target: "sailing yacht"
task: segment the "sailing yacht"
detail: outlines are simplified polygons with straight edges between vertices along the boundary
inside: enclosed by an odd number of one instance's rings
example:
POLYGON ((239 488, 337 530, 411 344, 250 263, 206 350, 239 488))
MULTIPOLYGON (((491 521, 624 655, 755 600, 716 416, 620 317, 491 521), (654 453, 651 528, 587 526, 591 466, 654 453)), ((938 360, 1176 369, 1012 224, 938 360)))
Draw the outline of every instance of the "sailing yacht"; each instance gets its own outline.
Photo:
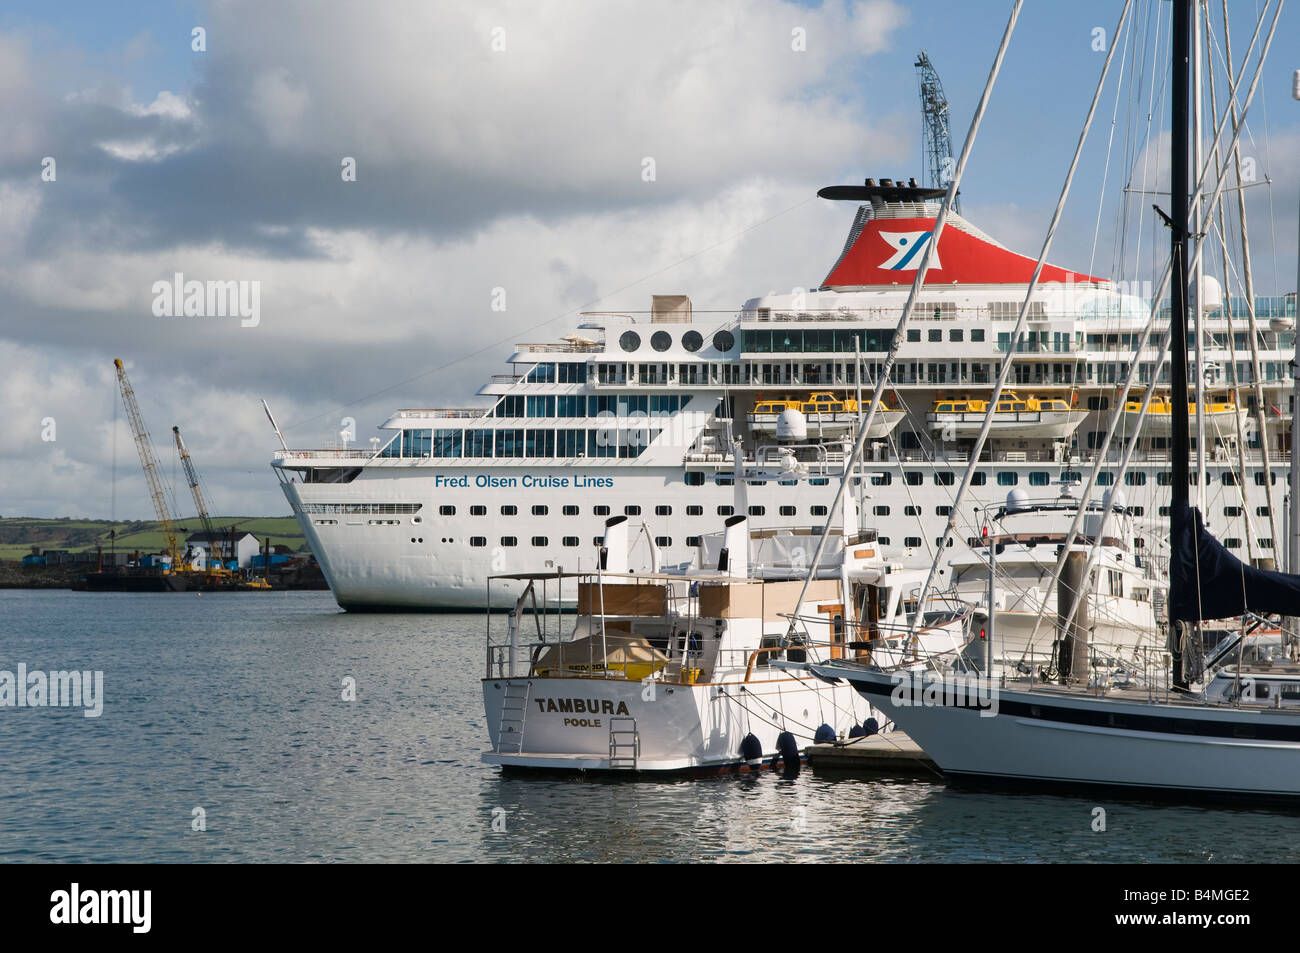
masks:
MULTIPOLYGON (((892 717, 954 781, 1046 787, 1073 792, 1102 788, 1173 797, 1297 802, 1300 797, 1300 710, 1282 701, 1297 688, 1286 674, 1260 675, 1240 670, 1205 674, 1204 627, 1215 620, 1239 619, 1237 639, 1243 638, 1248 623, 1268 615, 1300 616, 1300 577, 1244 564, 1208 531, 1189 494, 1190 425, 1187 404, 1177 399, 1170 411, 1172 498, 1169 508, 1169 686, 1114 687, 1090 676, 1086 638, 1073 615, 1060 618, 1061 667, 1056 680, 1007 678, 995 683, 996 704, 980 707, 952 690, 955 676, 942 672, 889 674, 843 659, 811 665, 813 673, 854 685, 870 702, 888 707, 892 717)), ((1191 223, 1188 141, 1189 65, 1197 4, 1192 0, 1173 2, 1171 193, 1172 328, 1171 393, 1188 392, 1188 301, 1189 276, 1191 223)), ((1209 660, 1211 667, 1230 662, 1232 643, 1209 660)), ((1198 465, 1203 465, 1208 447, 1201 441, 1196 448, 1198 465)))

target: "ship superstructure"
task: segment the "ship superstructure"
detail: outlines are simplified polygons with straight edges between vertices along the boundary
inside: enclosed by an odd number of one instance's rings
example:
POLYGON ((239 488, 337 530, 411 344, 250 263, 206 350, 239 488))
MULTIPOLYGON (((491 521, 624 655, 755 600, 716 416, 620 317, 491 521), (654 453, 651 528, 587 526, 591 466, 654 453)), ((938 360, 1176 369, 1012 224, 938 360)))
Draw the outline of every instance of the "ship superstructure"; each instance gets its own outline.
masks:
MULTIPOLYGON (((696 312, 686 295, 657 295, 645 314, 587 314, 574 332, 554 343, 517 345, 508 372, 480 388, 481 408, 397 410, 382 426, 392 436, 375 448, 290 449, 278 452, 272 466, 340 605, 349 609, 481 608, 488 577, 544 567, 573 572, 592 570, 606 519, 623 514, 641 529, 646 565, 685 565, 714 521, 734 513, 737 472, 748 482, 746 513, 753 525, 776 531, 824 525, 858 414, 869 406, 943 192, 885 180, 863 185, 822 190, 825 197, 860 200, 845 248, 819 289, 751 298, 736 312, 696 312), (781 428, 774 412, 782 406, 801 408, 807 433, 781 428)), ((1168 370, 1153 375, 1159 332, 1140 356, 1133 351, 1149 318, 1150 302, 1121 285, 1048 265, 1031 300, 1026 333, 1011 340, 1034 264, 954 213, 948 220, 882 400, 891 414, 878 419, 854 488, 891 559, 918 566, 930 564, 975 437, 965 418, 981 418, 1001 361, 1013 352, 1013 392, 1004 392, 972 488, 971 512, 957 517, 976 536, 976 506, 998 505, 1016 487, 1034 494, 1087 476, 1107 425, 1127 368, 1138 359, 1142 387, 1167 388, 1168 370)), ((1294 347, 1294 295, 1255 301, 1258 371, 1265 426, 1257 426, 1257 391, 1243 301, 1223 302, 1202 321, 1202 362, 1216 397, 1207 433, 1205 507, 1211 530, 1243 559, 1269 566, 1281 550, 1291 414, 1288 367, 1294 347), (1271 481, 1262 467, 1265 442, 1271 455, 1271 481)), ((1111 453, 1118 464, 1121 440, 1138 441, 1123 487, 1129 516, 1152 531, 1135 542, 1159 557, 1165 513, 1154 502, 1169 479, 1169 437, 1154 425, 1137 433, 1123 420, 1111 453)), ((501 587, 500 608, 518 596, 501 587)))

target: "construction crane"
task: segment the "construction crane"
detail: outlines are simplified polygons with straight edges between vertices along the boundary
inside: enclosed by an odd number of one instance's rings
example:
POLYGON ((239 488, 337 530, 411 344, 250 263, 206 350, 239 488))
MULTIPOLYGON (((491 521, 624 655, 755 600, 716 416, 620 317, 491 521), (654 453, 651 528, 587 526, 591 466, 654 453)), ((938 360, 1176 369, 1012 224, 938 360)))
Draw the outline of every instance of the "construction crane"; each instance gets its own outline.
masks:
MULTIPOLYGON (((953 173, 953 164, 949 126, 949 106, 938 75, 931 62, 926 51, 922 50, 918 53, 915 65, 919 82, 923 124, 923 143, 927 170, 926 187, 947 188, 953 173)), ((953 209, 960 213, 959 200, 954 196, 953 209)))
POLYGON ((211 520, 201 487, 201 482, 191 457, 184 443, 178 426, 173 426, 174 439, 199 516, 210 547, 210 552, 215 556, 218 537, 211 520))
POLYGON ((167 542, 167 551, 171 558, 173 570, 179 568, 179 553, 176 528, 169 511, 160 474, 160 467, 150 438, 142 418, 122 361, 115 358, 114 363, 124 406, 133 432, 137 449, 147 480, 155 512, 167 542))

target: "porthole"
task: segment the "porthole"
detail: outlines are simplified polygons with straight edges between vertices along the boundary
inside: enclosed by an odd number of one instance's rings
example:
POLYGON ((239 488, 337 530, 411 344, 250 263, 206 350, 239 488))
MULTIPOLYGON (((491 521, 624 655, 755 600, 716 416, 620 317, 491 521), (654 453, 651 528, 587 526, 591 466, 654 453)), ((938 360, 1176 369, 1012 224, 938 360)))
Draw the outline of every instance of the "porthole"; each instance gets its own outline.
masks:
POLYGON ((633 352, 640 348, 640 336, 635 332, 630 330, 623 333, 620 338, 620 345, 624 351, 633 352))
POLYGON ((422 517, 417 515, 411 518, 411 523, 414 525, 420 525, 422 522, 422 517))
POLYGON ((656 351, 661 352, 665 351, 671 346, 672 340, 670 335, 664 331, 658 331, 653 334, 651 340, 652 348, 656 351))
POLYGON ((702 347, 703 341, 702 337, 699 332, 692 330, 685 333, 682 337, 681 342, 684 349, 689 352, 696 352, 702 347))
POLYGON ((713 340, 713 345, 716 350, 724 353, 732 350, 735 344, 735 340, 734 336, 730 331, 722 330, 715 333, 713 340))

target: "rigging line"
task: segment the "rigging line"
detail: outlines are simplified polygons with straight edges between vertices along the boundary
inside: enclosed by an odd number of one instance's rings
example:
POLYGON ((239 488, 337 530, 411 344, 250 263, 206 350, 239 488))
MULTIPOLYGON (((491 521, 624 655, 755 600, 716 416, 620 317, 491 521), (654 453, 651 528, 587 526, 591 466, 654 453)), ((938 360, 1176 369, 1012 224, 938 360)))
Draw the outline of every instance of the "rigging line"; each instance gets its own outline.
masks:
MULTIPOLYGON (((931 547, 925 534, 924 514, 921 507, 917 505, 911 489, 913 485, 907 482, 907 475, 903 469, 904 461, 891 431, 885 438, 899 465, 899 472, 909 504, 913 508, 918 528, 922 533, 921 538, 926 548, 927 555, 933 560, 935 556, 935 549, 931 547)), ((929 463, 934 473, 938 473, 938 460, 937 449, 929 455, 922 442, 919 450, 922 456, 921 464, 929 463)), ((943 484, 947 500, 955 506, 955 498, 949 484, 943 484)), ((906 399, 896 392, 896 396, 900 404, 908 411, 910 420, 911 408, 906 399)), ((978 534, 978 523, 967 522, 966 527, 978 534)), ((911 432, 916 433, 914 427, 911 432)), ((924 435, 917 434, 918 438, 924 435)), ((930 445, 935 446, 932 440, 930 445)))
MULTIPOLYGON (((1133 138, 1133 151, 1129 159, 1127 188, 1132 188, 1134 174, 1140 163, 1143 194, 1146 190, 1150 179, 1150 168, 1153 158, 1151 146, 1151 131, 1155 107, 1157 87, 1159 87, 1162 101, 1166 68, 1156 69, 1155 58, 1153 54, 1150 88, 1147 97, 1145 119, 1146 123, 1145 134, 1140 133, 1137 127, 1141 120, 1136 120, 1130 134, 1133 138)), ((1139 204, 1136 226, 1132 229, 1134 234, 1133 273, 1135 277, 1140 273, 1143 231, 1146 214, 1139 204)), ((1127 274, 1128 260, 1129 230, 1128 218, 1131 213, 1131 196, 1127 192, 1122 199, 1125 212, 1125 227, 1121 237, 1121 247, 1120 268, 1121 274, 1127 274)), ((1157 4, 1154 15, 1148 21, 1154 23, 1155 37, 1149 48, 1157 51, 1161 49, 1160 39, 1163 22, 1160 15, 1161 5, 1157 4)), ((1135 89, 1134 94, 1140 96, 1140 90, 1135 89)))
MULTIPOLYGON (((1059 585, 1059 577, 1082 520, 1105 455, 1109 448, 1120 414, 1118 405, 1111 417, 1106 436, 1085 488, 1079 510, 1073 520, 1053 574, 1054 583, 1059 585)), ((1141 355, 1156 319, 1160 301, 1171 282, 1175 263, 1172 254, 1163 272, 1160 288, 1153 302, 1151 314, 1135 350, 1136 359, 1132 363, 1120 396, 1120 406, 1124 403, 1141 361, 1141 355)), ((1279 2, 1254 71, 1249 89, 1242 108, 1243 121, 1256 93, 1266 57, 1276 30, 1283 3, 1279 2)), ((1267 7, 1258 22, 1240 72, 1230 85, 1229 94, 1235 96, 1246 71, 1246 66, 1260 34, 1267 11, 1267 7)), ((1200 201, 1212 167, 1212 157, 1207 157, 1204 166, 1199 169, 1191 197, 1193 203, 1200 201)), ((1214 191, 1205 210, 1209 216, 1215 215, 1227 181, 1216 171, 1214 191)), ((1163 336, 1161 353, 1154 368, 1153 377, 1157 377, 1172 338, 1173 321, 1171 319, 1163 336)), ((1125 474, 1136 441, 1125 444, 1120 464, 1114 478, 1118 481, 1125 474)), ((1205 243, 1198 243, 1192 261, 1188 263, 1189 270, 1199 262, 1204 253, 1205 243)), ((1155 386, 1147 389, 1138 422, 1144 419, 1155 386)), ((1243 124, 1234 124, 1233 134, 1228 146, 1230 150, 1239 140, 1243 124)), ((1083 591, 1082 586, 1076 593, 1068 618, 1073 617, 1083 591)), ((1185 398, 1170 394, 1171 413, 1185 398)), ((1216 138, 1222 134, 1227 118, 1226 112, 1215 131, 1216 138)), ((1036 636, 1042 620, 1039 616, 1030 637, 1031 641, 1036 636)), ((1109 511, 1103 509, 1101 530, 1109 511)))
MULTIPOLYGON (((1242 507, 1246 520, 1247 555, 1254 565, 1254 534, 1249 515, 1244 477, 1246 472, 1244 424, 1242 414, 1235 409, 1235 402, 1239 395, 1236 346, 1231 301, 1231 265, 1226 237, 1225 206, 1220 202, 1216 221, 1210 216, 1212 239, 1217 235, 1222 257, 1224 287, 1227 293, 1222 308, 1227 327, 1231 384, 1232 388, 1239 474, 1238 482, 1242 507)), ((1206 63, 1206 75, 1210 96, 1211 116, 1218 118, 1216 85, 1214 80, 1213 55, 1206 63)), ((1212 51, 1215 47, 1215 41, 1211 26, 1209 6, 1206 5, 1203 12, 1205 37, 1212 51)), ((1215 166, 1219 168, 1219 141, 1217 137, 1212 144, 1212 155, 1215 166)), ((1226 163, 1221 168, 1226 171, 1226 163)))
MULTIPOLYGON (((1233 154, 1238 191, 1237 196, 1238 223, 1242 246, 1242 262, 1249 329, 1249 345, 1256 410, 1255 422, 1259 438, 1265 478, 1265 494, 1269 509, 1269 526, 1275 548, 1281 537, 1278 528, 1273 486, 1267 422, 1259 356, 1259 335, 1254 294, 1253 271, 1248 238, 1247 214, 1245 196, 1240 187, 1244 185, 1240 146, 1233 148, 1233 154)), ((1224 30, 1224 52, 1227 74, 1231 76, 1232 47, 1227 4, 1224 0, 1222 7, 1224 30)), ((1234 96, 1228 106, 1236 122, 1237 104, 1234 96)), ((1226 250, 1226 235, 1220 236, 1226 250)), ((1270 188, 1269 192, 1271 204, 1272 192, 1270 188)))
MULTIPOLYGON (((1104 206, 1104 199, 1110 166, 1122 84, 1116 81, 1115 99, 1107 143, 1106 158, 1103 167, 1103 178, 1100 186, 1097 211, 1088 274, 1094 274, 1097 244, 1099 236, 1101 219, 1104 206)), ((1127 3, 1124 9, 1124 16, 1121 20, 1121 32, 1116 34, 1111 44, 1111 51, 1117 46, 1122 46, 1124 50, 1120 64, 1119 73, 1122 77, 1127 56, 1127 47, 1122 29, 1129 7, 1127 3)), ((1097 95, 1100 97, 1100 89, 1097 95)))
MULTIPOLYGON (((778 724, 755 712, 749 710, 740 697, 729 692, 722 696, 752 717, 781 731, 789 730, 787 725, 792 724, 806 732, 809 737, 815 737, 816 729, 787 714, 785 711, 779 683, 774 681, 777 689, 777 697, 782 706, 778 714, 787 723, 778 724)), ((806 679, 795 676, 794 679, 800 681, 813 681, 819 684, 807 687, 819 694, 824 690, 833 692, 834 686, 826 685, 810 674, 806 679)), ((750 689, 741 688, 760 704, 765 704, 770 708, 775 707, 763 701, 763 697, 750 689)), ((845 709, 856 718, 856 709, 845 709)), ((751 685, 756 683, 741 683, 751 685)))
MULTIPOLYGON (((881 386, 874 389, 871 406, 865 418, 859 425, 852 452, 843 474, 811 564, 816 567, 824 550, 831 527, 849 484, 849 476, 865 445, 867 435, 877 416, 885 390, 905 337, 905 331, 954 202, 961 180, 1024 0, 1016 0, 975 112, 952 177, 936 218, 934 228, 922 254, 916 274, 895 330, 887 356, 880 373, 881 386)), ((802 604, 813 576, 811 568, 804 580, 798 604, 802 604)))
MULTIPOLYGON (((1015 328, 1011 334, 1007 353, 1003 360, 980 431, 972 447, 972 458, 956 495, 956 505, 961 505, 992 425, 993 414, 1011 373, 1018 343, 1026 326, 1035 291, 1063 213, 1073 181, 1114 58, 1116 44, 1111 43, 1106 59, 1050 224, 1026 291, 1015 328)), ((923 603, 938 570, 938 560, 934 560, 931 565, 924 584, 921 589, 919 603, 923 603)), ((956 528, 956 518, 950 514, 939 547, 941 554, 956 528)), ((1114 36, 1122 35, 1133 1, 1126 0, 1114 36)))
MULTIPOLYGON (((1273 287, 1280 290, 1282 286, 1279 279, 1277 251, 1276 221, 1273 190, 1271 186, 1267 189, 1269 205, 1270 235, 1270 246, 1272 250, 1273 280, 1273 287)), ((1264 137, 1264 161, 1266 169, 1271 168, 1271 143, 1268 130, 1267 90, 1261 98, 1261 105, 1263 113, 1264 137)), ((1297 296, 1297 315, 1300 319, 1300 296, 1297 296)), ((1256 0, 1256 8, 1258 11, 1258 0, 1256 0)), ((1245 121, 1244 113, 1241 121, 1245 121)))
POLYGON ((1140 106, 1142 90, 1147 70, 1148 52, 1159 48, 1157 44, 1141 42, 1143 37, 1149 37, 1154 22, 1157 32, 1159 28, 1158 6, 1155 18, 1150 13, 1152 7, 1148 4, 1138 11, 1138 23, 1129 31, 1134 52, 1130 67, 1125 127, 1125 139, 1122 163, 1125 179, 1124 188, 1116 204, 1115 233, 1120 239, 1112 245, 1111 275, 1123 279, 1125 272, 1131 203, 1128 191, 1132 186, 1139 138, 1137 130, 1140 119, 1135 110, 1135 103, 1140 106))
POLYGON ((816 199, 814 195, 692 253, 687 256, 598 297, 584 304, 525 328, 513 330, 509 335, 453 359, 364 396, 354 399, 335 409, 301 419, 282 428, 286 432, 368 401, 411 383, 503 346, 521 334, 527 334, 560 320, 576 315, 609 298, 674 269, 808 204, 816 199))
MULTIPOLYGON (((1144 67, 1146 47, 1139 47, 1138 37, 1144 33, 1144 6, 1138 9, 1133 27, 1129 31, 1128 42, 1132 49, 1131 59, 1126 55, 1128 66, 1128 79, 1125 83, 1122 68, 1116 87, 1116 108, 1112 118, 1112 131, 1118 115, 1118 104, 1121 91, 1127 91, 1124 128, 1125 134, 1119 166, 1126 178, 1130 175, 1131 165, 1130 160, 1132 140, 1133 105, 1136 91, 1135 77, 1138 73, 1140 58, 1144 67)), ((1123 257, 1123 226, 1126 219, 1127 203, 1126 195, 1122 189, 1114 211, 1114 235, 1120 236, 1120 241, 1111 242, 1111 262, 1109 274, 1114 278, 1123 257)), ((1098 195, 1099 204, 1104 202, 1104 192, 1098 195)), ((1131 183, 1125 182, 1125 189, 1131 183)), ((1094 247, 1097 241, 1094 235, 1094 247)))

